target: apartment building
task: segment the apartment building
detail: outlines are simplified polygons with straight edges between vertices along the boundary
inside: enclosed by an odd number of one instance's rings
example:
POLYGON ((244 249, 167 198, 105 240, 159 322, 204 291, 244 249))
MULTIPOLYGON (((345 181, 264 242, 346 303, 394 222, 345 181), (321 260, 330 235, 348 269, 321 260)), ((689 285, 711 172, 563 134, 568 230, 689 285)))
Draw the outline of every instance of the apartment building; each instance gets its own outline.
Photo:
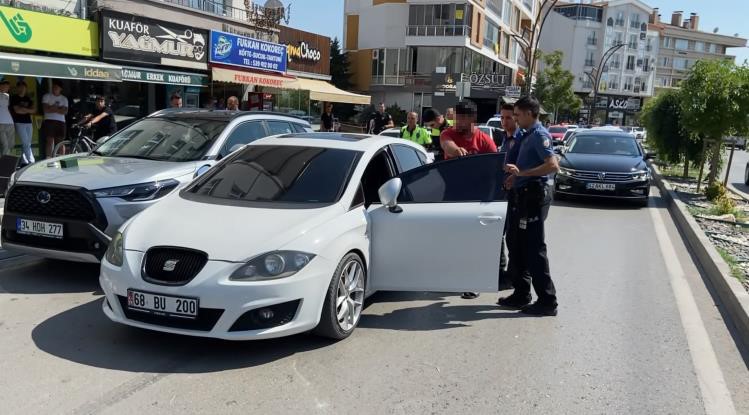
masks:
POLYGON ((699 15, 692 12, 686 20, 683 11, 676 11, 672 13, 670 22, 662 21, 658 9, 654 9, 650 17, 649 28, 659 32, 660 41, 655 84, 658 89, 678 87, 679 83, 687 77, 689 69, 699 60, 712 59, 725 59, 734 62, 736 56, 728 55, 729 48, 743 47, 747 46, 747 39, 717 33, 720 28, 716 28, 711 32, 699 31, 699 15))
POLYGON ((344 47, 349 55, 356 89, 370 92, 374 102, 382 101, 388 105, 397 104, 402 108, 419 112, 433 107, 442 111, 457 104, 460 95, 455 85, 461 81, 472 83, 468 96, 479 105, 479 120, 487 119, 495 113, 509 86, 516 85, 518 80, 523 78, 527 67, 521 47, 515 37, 523 35, 523 30, 530 31, 540 6, 538 0, 346 0, 344 14, 344 47))
POLYGON ((624 125, 635 125, 644 100, 653 96, 658 49, 659 32, 650 28, 647 23, 653 9, 639 0, 613 0, 608 2, 580 3, 559 3, 546 21, 541 37, 540 47, 544 52, 564 51, 563 66, 575 75, 573 88, 585 104, 580 112, 580 118, 594 122, 624 125), (597 94, 594 94, 594 81, 598 77, 597 94), (593 95, 597 95, 596 103, 592 103, 593 95), (607 60, 603 60, 604 55, 611 55, 607 60), (593 114, 589 113, 592 106, 593 114))

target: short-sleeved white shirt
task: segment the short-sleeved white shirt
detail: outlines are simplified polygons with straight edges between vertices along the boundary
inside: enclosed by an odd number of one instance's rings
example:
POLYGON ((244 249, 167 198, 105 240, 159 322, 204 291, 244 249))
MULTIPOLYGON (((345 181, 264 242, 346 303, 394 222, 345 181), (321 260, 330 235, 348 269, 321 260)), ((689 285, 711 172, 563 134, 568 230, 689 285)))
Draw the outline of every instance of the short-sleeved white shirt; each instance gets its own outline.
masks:
POLYGON ((13 120, 9 111, 10 97, 8 93, 0 93, 0 124, 14 124, 13 120))
MULTIPOLYGON (((56 96, 51 93, 48 93, 43 96, 42 101, 43 104, 52 105, 52 106, 57 105, 63 107, 68 108, 68 101, 66 97, 62 95, 56 96)), ((65 122, 65 115, 57 113, 46 113, 45 111, 44 118, 46 120, 53 120, 58 121, 65 122)))

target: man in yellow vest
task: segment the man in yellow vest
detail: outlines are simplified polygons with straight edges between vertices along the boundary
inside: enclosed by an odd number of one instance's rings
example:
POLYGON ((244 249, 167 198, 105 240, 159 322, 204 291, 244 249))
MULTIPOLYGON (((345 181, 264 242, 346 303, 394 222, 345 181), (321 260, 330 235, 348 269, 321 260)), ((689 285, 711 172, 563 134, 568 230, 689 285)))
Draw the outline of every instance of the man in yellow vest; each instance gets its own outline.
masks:
POLYGON ((451 107, 446 110, 446 121, 448 125, 448 126, 453 127, 455 124, 455 109, 451 107))
POLYGON ((426 147, 431 146, 432 142, 431 135, 427 129, 418 126, 418 114, 415 112, 409 112, 407 115, 407 125, 401 128, 401 138, 409 140, 426 147))

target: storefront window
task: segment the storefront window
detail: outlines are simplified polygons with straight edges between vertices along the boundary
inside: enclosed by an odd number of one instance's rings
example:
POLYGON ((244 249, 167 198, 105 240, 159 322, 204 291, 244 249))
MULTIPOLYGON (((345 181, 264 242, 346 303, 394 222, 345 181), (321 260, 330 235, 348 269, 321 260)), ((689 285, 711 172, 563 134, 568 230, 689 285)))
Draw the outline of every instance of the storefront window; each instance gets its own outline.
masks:
POLYGON ((485 46, 493 50, 495 49, 495 45, 499 42, 499 27, 487 20, 486 30, 484 38, 484 46, 485 46))

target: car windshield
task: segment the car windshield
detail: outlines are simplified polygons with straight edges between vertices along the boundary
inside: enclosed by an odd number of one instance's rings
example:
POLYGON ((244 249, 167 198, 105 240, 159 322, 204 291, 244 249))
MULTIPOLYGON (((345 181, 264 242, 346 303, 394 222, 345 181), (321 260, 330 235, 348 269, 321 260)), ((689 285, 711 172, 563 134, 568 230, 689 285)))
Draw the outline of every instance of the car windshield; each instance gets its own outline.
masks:
POLYGON ((562 134, 566 132, 568 128, 564 127, 550 127, 548 131, 553 134, 553 133, 557 133, 562 134))
POLYGON ((96 154, 104 156, 137 158, 164 161, 182 162, 193 161, 201 159, 228 124, 226 120, 186 118, 168 118, 160 117, 143 119, 132 124, 112 137, 96 149, 96 154))
POLYGON ((632 137, 587 135, 583 136, 578 135, 567 152, 569 153, 619 155, 624 156, 639 156, 640 152, 636 141, 632 137))
POLYGON ((343 192, 360 153, 356 151, 315 147, 250 145, 208 172, 189 189, 189 193, 202 197, 247 202, 266 203, 270 202, 302 204, 333 204, 339 199, 343 192))

